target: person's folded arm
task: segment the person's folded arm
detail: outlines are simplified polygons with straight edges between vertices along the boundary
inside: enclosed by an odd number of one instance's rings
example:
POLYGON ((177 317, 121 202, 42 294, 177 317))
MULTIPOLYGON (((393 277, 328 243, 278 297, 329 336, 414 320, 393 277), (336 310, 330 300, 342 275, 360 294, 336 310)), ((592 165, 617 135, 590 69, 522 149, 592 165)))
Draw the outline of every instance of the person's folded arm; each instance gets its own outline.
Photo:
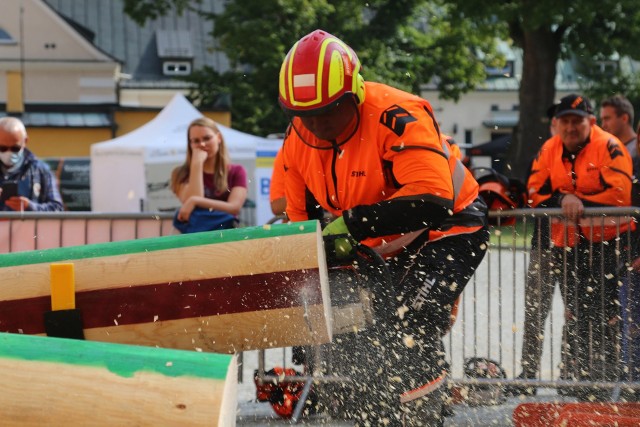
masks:
POLYGON ((196 207, 222 211, 237 216, 243 207, 247 197, 247 188, 239 186, 231 188, 227 201, 218 200, 197 196, 193 196, 189 199, 193 199, 196 207))
POLYGON ((370 205, 360 205, 345 211, 343 215, 350 232, 357 241, 368 237, 375 237, 409 232, 427 228, 437 228, 445 219, 453 214, 453 185, 447 158, 436 150, 416 148, 404 150, 393 157, 393 168, 394 176, 400 186, 397 192, 389 199, 370 205))

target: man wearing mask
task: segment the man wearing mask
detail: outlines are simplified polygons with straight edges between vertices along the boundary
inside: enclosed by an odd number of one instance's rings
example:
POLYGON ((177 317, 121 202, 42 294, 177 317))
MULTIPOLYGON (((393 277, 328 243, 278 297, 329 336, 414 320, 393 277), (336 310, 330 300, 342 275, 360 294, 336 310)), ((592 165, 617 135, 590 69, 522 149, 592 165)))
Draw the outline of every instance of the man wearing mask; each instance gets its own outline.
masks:
POLYGON ((62 211, 64 208, 55 177, 46 163, 38 159, 26 146, 28 138, 24 124, 19 119, 12 117, 2 117, 0 121, 0 210, 5 211, 62 211))

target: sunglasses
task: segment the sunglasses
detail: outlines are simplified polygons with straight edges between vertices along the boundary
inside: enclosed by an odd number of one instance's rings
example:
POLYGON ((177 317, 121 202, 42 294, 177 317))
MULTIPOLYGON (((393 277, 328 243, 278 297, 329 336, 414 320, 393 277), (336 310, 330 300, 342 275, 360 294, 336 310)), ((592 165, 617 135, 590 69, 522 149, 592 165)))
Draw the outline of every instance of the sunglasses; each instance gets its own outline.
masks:
POLYGON ((14 153, 18 153, 23 147, 19 145, 15 145, 10 147, 4 146, 0 146, 0 153, 3 153, 8 151, 9 150, 13 152, 14 153))

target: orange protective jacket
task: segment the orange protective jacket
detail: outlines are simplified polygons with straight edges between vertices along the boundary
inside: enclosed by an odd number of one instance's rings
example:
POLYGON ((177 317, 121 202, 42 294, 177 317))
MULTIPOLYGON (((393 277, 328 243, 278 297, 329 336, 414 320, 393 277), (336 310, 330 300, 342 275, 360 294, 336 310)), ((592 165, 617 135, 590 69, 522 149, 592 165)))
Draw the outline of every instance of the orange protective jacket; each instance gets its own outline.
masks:
POLYGON ((285 184, 288 215, 293 222, 308 219, 307 204, 310 193, 321 207, 337 216, 342 215, 352 236, 384 254, 398 250, 427 229, 431 240, 454 234, 469 233, 480 229, 486 222, 486 207, 478 195, 478 184, 469 172, 455 156, 451 155, 449 144, 441 140, 438 127, 430 105, 426 100, 382 84, 367 82, 365 100, 359 107, 359 125, 354 134, 343 144, 327 149, 318 149, 312 145, 329 145, 325 142, 319 143, 314 135, 304 127, 299 118, 294 118, 284 142, 285 184))
MULTIPOLYGON (((617 138, 594 124, 587 143, 577 154, 571 155, 565 150, 559 135, 554 136, 545 142, 533 162, 527 186, 530 200, 532 206, 560 207, 562 195, 573 194, 582 200, 585 207, 604 206, 629 206, 631 202, 632 170, 631 158, 624 146, 617 138)), ((560 247, 575 246, 577 242, 576 233, 594 242, 606 241, 615 238, 618 230, 616 225, 603 225, 597 221, 593 223, 586 221, 576 226, 571 224, 567 225, 559 221, 552 221, 552 239, 555 245, 560 247)), ((619 229, 621 233, 627 230, 630 224, 622 224, 619 229)))
POLYGON ((455 142, 452 137, 449 136, 445 134, 441 134, 441 139, 442 141, 446 141, 449 145, 451 154, 460 160, 463 160, 463 156, 460 148, 455 142))
POLYGON ((285 173, 283 160, 282 149, 277 152, 274 162, 270 184, 270 202, 280 198, 285 197, 285 186, 284 181, 285 173))

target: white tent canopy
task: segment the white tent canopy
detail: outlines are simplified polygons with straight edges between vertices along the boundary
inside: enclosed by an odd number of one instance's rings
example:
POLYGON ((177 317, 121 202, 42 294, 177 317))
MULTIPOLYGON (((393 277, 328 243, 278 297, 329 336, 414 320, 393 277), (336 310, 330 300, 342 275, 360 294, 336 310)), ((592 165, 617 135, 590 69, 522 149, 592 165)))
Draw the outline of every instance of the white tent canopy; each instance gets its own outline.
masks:
MULTIPOLYGON (((188 123, 203 115, 181 94, 177 94, 155 118, 134 131, 111 140, 93 144, 91 148, 91 203, 93 212, 131 212, 169 210, 177 208, 180 204, 169 188, 171 170, 184 161, 186 155, 188 123)), ((255 200, 255 189, 251 181, 254 175, 256 156, 256 147, 263 138, 241 132, 219 125, 229 151, 232 162, 242 164, 247 170, 249 193, 249 199, 255 200)))

